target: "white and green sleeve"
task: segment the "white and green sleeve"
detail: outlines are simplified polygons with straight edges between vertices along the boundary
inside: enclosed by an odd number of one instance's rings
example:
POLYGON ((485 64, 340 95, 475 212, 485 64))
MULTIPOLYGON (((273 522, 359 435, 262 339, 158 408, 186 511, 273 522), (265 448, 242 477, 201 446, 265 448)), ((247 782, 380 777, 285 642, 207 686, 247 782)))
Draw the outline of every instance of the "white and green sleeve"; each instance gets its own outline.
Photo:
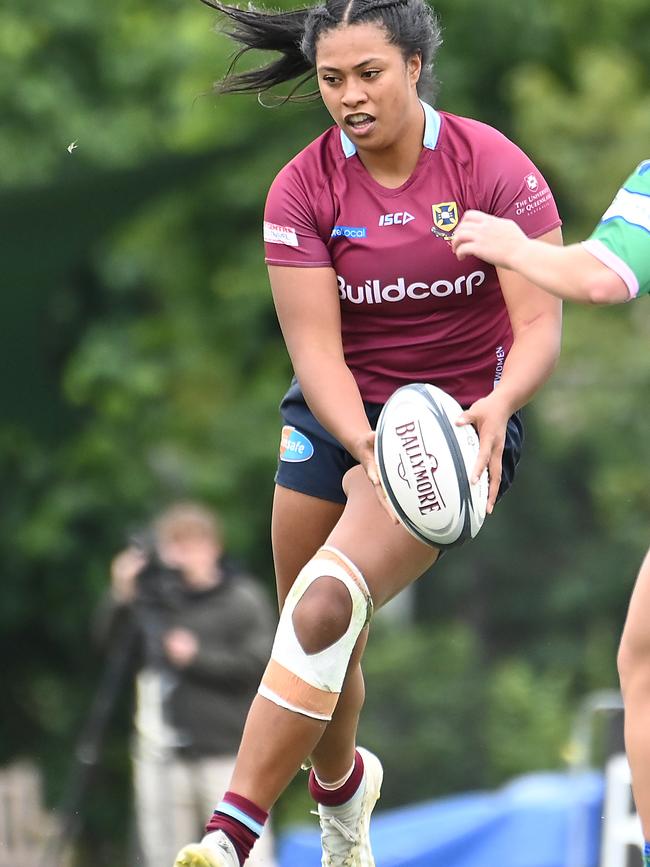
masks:
POLYGON ((627 285, 631 298, 650 292, 650 159, 641 163, 620 189, 589 239, 583 242, 584 248, 621 277, 627 285))

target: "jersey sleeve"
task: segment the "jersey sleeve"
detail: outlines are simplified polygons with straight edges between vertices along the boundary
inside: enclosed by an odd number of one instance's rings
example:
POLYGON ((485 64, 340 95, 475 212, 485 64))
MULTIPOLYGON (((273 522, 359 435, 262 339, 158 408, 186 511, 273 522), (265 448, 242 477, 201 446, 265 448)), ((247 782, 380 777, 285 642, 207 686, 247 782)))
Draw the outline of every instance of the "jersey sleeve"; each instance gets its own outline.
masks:
POLYGON ((309 190, 310 183, 293 161, 283 168, 274 181, 268 193, 264 215, 264 230, 265 260, 266 264, 301 267, 316 267, 331 266, 332 262, 328 248, 320 233, 315 209, 319 191, 315 189, 309 190))
POLYGON ((527 236, 534 238, 546 233, 562 224, 553 195, 543 175, 526 154, 515 144, 495 129, 481 124, 483 133, 480 149, 476 156, 474 168, 474 186, 479 200, 478 209, 496 216, 510 219, 517 223, 527 236))
POLYGON ((592 234, 583 244, 584 248, 621 277, 627 285, 631 297, 650 292, 650 161, 644 161, 622 186, 592 234))

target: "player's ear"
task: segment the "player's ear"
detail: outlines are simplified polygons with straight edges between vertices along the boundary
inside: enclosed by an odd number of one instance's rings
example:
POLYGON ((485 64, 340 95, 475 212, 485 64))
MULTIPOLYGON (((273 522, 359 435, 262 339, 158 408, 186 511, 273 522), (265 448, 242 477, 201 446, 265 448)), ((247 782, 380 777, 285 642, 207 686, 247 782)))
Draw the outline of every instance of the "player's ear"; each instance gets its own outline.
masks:
POLYGON ((416 85, 420 77, 422 66, 422 60, 421 53, 418 51, 411 56, 407 61, 407 70, 409 79, 413 85, 416 85))

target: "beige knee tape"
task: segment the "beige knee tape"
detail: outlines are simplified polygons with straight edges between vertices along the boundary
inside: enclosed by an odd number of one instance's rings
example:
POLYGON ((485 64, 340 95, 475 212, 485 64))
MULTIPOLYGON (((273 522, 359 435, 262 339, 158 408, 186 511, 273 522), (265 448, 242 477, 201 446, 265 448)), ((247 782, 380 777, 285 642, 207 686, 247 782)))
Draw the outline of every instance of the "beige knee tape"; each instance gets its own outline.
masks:
POLYGON ((258 691, 263 696, 282 707, 317 719, 330 720, 339 697, 351 655, 360 632, 369 621, 372 613, 372 602, 368 588, 360 571, 346 556, 334 548, 327 546, 320 549, 301 571, 287 597, 280 619, 270 659, 258 691), (341 581, 347 588, 353 604, 350 623, 344 635, 330 646, 315 654, 307 654, 298 641, 293 624, 293 613, 297 604, 312 583, 322 576, 331 576, 341 581))

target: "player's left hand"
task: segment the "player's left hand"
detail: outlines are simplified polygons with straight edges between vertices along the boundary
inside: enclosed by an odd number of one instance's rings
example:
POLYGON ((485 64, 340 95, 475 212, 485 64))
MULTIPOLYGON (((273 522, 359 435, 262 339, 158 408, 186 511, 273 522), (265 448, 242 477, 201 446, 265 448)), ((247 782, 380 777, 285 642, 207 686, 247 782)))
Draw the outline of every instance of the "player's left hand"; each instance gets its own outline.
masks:
POLYGON ((502 457, 505 441, 507 424, 512 411, 500 400, 496 390, 489 395, 478 400, 457 419, 456 424, 460 426, 471 424, 475 427, 479 435, 480 447, 471 480, 472 485, 476 483, 487 467, 489 483, 487 505, 487 513, 491 514, 495 505, 501 479, 502 467, 502 457))

